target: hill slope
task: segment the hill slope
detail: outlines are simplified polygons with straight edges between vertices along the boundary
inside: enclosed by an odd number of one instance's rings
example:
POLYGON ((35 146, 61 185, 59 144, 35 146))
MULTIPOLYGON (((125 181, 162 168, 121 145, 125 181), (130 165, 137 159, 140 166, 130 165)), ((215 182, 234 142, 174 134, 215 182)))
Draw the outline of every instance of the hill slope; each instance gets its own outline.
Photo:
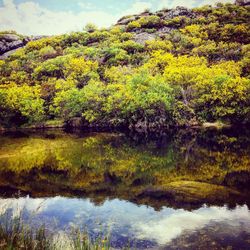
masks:
POLYGON ((68 124, 81 126, 110 127, 153 128, 175 126, 189 126, 196 125, 205 121, 212 122, 219 120, 234 123, 245 123, 250 121, 250 82, 249 78, 250 50, 250 29, 249 25, 250 7, 233 4, 219 4, 215 7, 207 6, 190 10, 182 7, 178 7, 171 10, 163 10, 153 13, 146 11, 138 15, 124 17, 114 26, 109 29, 98 30, 91 25, 86 26, 86 31, 44 38, 37 41, 32 41, 5 60, 0 60, 0 124, 5 127, 27 124, 43 123, 49 120, 50 124, 59 119, 68 124))

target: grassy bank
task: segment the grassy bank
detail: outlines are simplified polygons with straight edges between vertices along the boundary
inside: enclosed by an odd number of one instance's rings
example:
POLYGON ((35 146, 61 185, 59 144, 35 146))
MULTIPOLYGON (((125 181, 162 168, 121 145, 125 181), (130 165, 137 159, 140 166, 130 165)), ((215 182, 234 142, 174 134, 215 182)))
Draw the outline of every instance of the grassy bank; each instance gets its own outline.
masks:
POLYGON ((0 249, 5 250, 100 250, 106 250, 111 249, 110 244, 110 239, 106 236, 100 237, 94 240, 91 240, 88 234, 77 229, 73 229, 69 232, 64 232, 56 233, 50 232, 43 226, 36 228, 32 228, 28 225, 24 223, 20 217, 12 218, 0 218, 0 249))

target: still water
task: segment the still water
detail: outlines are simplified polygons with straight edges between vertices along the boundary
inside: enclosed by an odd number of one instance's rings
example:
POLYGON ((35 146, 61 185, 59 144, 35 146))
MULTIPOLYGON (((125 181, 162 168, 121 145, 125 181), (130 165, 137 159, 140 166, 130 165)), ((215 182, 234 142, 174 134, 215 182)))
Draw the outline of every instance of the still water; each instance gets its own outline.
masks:
POLYGON ((93 239, 103 234, 110 234, 111 245, 115 248, 122 248, 128 245, 132 248, 141 249, 208 249, 220 249, 228 247, 235 249, 250 249, 250 132, 244 129, 218 131, 214 130, 199 131, 187 130, 159 134, 111 133, 76 132, 72 133, 61 131, 1 133, 0 138, 0 215, 8 213, 16 215, 21 212, 26 222, 32 226, 45 225, 48 231, 59 232, 66 232, 72 228, 80 228, 88 232, 93 239))

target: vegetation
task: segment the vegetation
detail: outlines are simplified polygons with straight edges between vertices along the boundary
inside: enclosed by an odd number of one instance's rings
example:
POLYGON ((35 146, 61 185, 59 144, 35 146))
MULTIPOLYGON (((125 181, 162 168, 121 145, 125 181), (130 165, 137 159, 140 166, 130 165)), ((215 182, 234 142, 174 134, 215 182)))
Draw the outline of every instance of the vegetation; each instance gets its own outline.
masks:
POLYGON ((55 233, 47 232, 44 226, 37 228, 30 229, 30 226, 26 225, 23 220, 21 216, 18 216, 13 218, 9 218, 9 215, 2 215, 0 218, 0 246, 2 250, 13 250, 17 249, 22 250, 60 250, 64 249, 75 250, 106 250, 111 249, 107 237, 101 237, 93 241, 88 237, 87 233, 84 233, 79 230, 73 230, 66 235, 59 235, 55 233))
POLYGON ((173 200, 169 199, 169 195, 178 196, 182 207, 187 200, 188 206, 200 204, 218 204, 218 200, 223 204, 228 203, 235 204, 234 196, 228 198, 228 192, 239 197, 246 195, 245 201, 249 201, 250 160, 249 131, 242 134, 242 130, 214 131, 206 130, 198 132, 184 129, 174 133, 169 133, 151 138, 140 134, 127 135, 111 133, 94 133, 82 135, 70 134, 58 131, 48 131, 40 134, 36 132, 29 134, 19 133, 15 135, 8 133, 0 139, 1 148, 0 157, 0 191, 4 195, 5 190, 20 190, 20 194, 28 194, 32 197, 68 196, 91 197, 92 201, 99 204, 108 198, 118 198, 132 201, 139 204, 146 204, 145 199, 153 196, 152 190, 166 192, 165 199, 158 199, 155 203, 149 200, 147 204, 157 208, 164 206, 178 207, 177 199, 173 200), (145 194, 150 189, 151 193, 145 194))
POLYGON ((76 117, 81 119, 81 124, 87 126, 118 127, 116 126, 150 128, 176 126, 186 126, 195 125, 205 122, 250 123, 250 116, 249 39, 250 35, 249 18, 249 7, 237 6, 233 4, 219 4, 215 7, 206 6, 192 10, 192 17, 183 15, 166 19, 162 18, 160 12, 156 15, 147 12, 124 26, 118 25, 106 30, 98 30, 93 24, 88 24, 83 31, 59 36, 54 36, 31 42, 5 60, 0 60, 0 125, 4 127, 19 126, 24 124, 45 123, 49 120, 62 120, 68 122, 76 117), (148 41, 144 44, 136 39, 136 32, 155 34, 155 39, 148 41), (160 32, 166 28, 170 31, 160 32))

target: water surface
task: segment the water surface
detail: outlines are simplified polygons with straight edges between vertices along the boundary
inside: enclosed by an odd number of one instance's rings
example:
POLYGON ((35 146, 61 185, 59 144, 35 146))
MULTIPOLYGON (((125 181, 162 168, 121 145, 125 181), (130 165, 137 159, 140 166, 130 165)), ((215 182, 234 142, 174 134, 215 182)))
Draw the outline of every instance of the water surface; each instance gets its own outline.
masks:
POLYGON ((57 232, 75 227, 86 230, 93 239, 101 234, 110 234, 112 247, 121 248, 127 245, 142 249, 194 249, 198 246, 202 249, 217 249, 230 246, 234 248, 246 249, 250 248, 250 197, 249 193, 250 173, 250 153, 249 130, 228 130, 219 131, 214 130, 198 131, 190 131, 186 130, 152 135, 129 133, 87 133, 81 132, 69 133, 62 131, 4 133, 0 137, 0 214, 18 214, 21 210, 27 223, 36 226, 44 222, 47 229, 57 232))

